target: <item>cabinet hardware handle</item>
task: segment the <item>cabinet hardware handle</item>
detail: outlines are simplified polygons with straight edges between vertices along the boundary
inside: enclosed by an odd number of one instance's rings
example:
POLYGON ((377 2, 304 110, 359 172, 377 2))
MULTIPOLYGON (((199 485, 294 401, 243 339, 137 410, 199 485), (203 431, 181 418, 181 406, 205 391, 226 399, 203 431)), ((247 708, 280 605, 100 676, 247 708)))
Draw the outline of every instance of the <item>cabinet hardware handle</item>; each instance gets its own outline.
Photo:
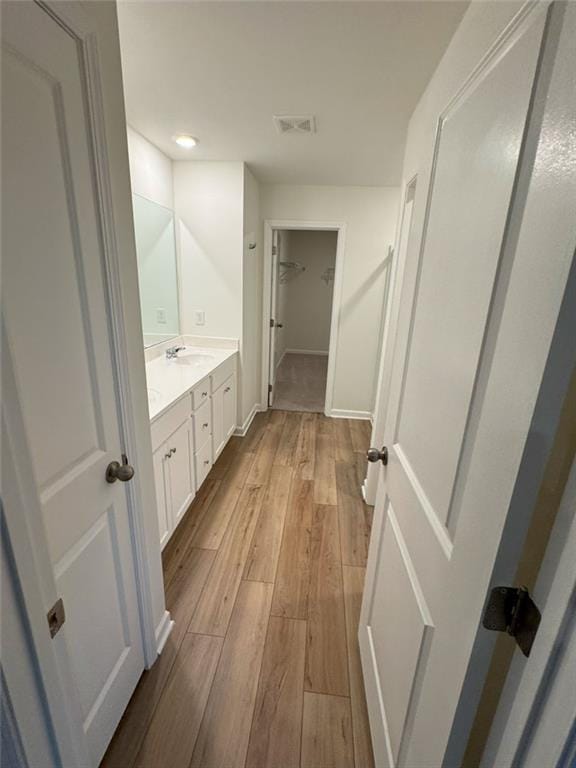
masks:
POLYGON ((204 429, 208 427, 208 423, 204 423, 203 425, 202 423, 202 428, 204 429))
POLYGON ((204 397, 206 397, 208 393, 206 392, 202 392, 201 396, 204 397))
POLYGON ((224 391, 225 393, 229 392, 231 388, 230 387, 226 387, 224 391))
POLYGON ((205 461, 204 459, 204 464, 206 465, 210 464, 210 460, 206 459, 205 461))
POLYGON ((171 449, 171 454, 175 454, 176 452, 176 448, 172 448, 174 449, 171 449))
POLYGON ((165 454, 165 458, 164 456, 165 459, 170 459, 171 457, 171 452, 168 452, 169 453, 165 454))

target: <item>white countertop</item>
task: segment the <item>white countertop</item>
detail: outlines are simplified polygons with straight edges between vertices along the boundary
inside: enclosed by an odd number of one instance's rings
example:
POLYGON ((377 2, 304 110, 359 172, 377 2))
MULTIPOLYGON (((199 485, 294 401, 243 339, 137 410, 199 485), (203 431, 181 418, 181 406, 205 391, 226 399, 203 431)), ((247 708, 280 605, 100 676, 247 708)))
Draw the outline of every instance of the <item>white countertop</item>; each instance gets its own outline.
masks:
POLYGON ((164 354, 153 359, 146 363, 146 376, 147 382, 150 422, 158 417, 203 379, 211 374, 224 362, 237 354, 237 350, 232 348, 222 348, 200 347, 195 346, 187 346, 184 352, 178 353, 184 357, 188 351, 198 354, 210 356, 210 360, 193 365, 187 365, 175 360, 168 360, 164 354))

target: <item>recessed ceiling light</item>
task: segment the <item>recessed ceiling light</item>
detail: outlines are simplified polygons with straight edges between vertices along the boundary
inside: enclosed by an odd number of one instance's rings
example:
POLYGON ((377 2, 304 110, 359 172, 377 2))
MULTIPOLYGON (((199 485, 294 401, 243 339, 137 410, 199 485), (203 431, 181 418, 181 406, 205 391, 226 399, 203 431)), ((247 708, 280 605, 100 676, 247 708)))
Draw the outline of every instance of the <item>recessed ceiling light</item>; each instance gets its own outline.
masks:
POLYGON ((198 140, 194 137, 188 134, 179 134, 173 137, 175 142, 180 146, 184 148, 188 149, 192 148, 198 144, 198 140))

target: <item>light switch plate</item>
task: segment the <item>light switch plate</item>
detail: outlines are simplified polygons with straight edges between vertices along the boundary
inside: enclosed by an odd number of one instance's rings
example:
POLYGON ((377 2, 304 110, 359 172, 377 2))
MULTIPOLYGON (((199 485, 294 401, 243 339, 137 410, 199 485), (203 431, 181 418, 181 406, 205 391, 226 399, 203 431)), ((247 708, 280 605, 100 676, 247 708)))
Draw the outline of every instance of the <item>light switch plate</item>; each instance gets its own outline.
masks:
POLYGON ((202 310, 194 310, 195 325, 199 326, 203 326, 205 323, 205 312, 202 310))

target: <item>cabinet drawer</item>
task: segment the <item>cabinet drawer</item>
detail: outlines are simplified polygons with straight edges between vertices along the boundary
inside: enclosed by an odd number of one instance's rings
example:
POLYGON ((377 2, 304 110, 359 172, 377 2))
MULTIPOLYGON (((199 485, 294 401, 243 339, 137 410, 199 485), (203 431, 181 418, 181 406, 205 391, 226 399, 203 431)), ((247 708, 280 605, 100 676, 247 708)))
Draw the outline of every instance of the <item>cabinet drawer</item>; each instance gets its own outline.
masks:
POLYGON ((200 487, 208 474, 212 466, 212 441, 208 440, 201 449, 195 453, 197 490, 200 487))
POLYGON ((210 400, 206 400, 193 414, 194 434, 194 443, 195 451, 200 450, 209 439, 212 433, 212 417, 210 400))
POLYGON ((212 374, 212 392, 214 392, 236 371, 236 354, 221 364, 212 374))
POLYGON ((209 377, 207 377, 195 386, 191 393, 192 399, 192 409, 195 411, 204 403, 208 401, 210 396, 210 381, 209 377))
POLYGON ((190 401, 185 395, 172 406, 161 416, 151 423, 151 429, 152 451, 156 451, 159 447, 190 415, 190 401))

